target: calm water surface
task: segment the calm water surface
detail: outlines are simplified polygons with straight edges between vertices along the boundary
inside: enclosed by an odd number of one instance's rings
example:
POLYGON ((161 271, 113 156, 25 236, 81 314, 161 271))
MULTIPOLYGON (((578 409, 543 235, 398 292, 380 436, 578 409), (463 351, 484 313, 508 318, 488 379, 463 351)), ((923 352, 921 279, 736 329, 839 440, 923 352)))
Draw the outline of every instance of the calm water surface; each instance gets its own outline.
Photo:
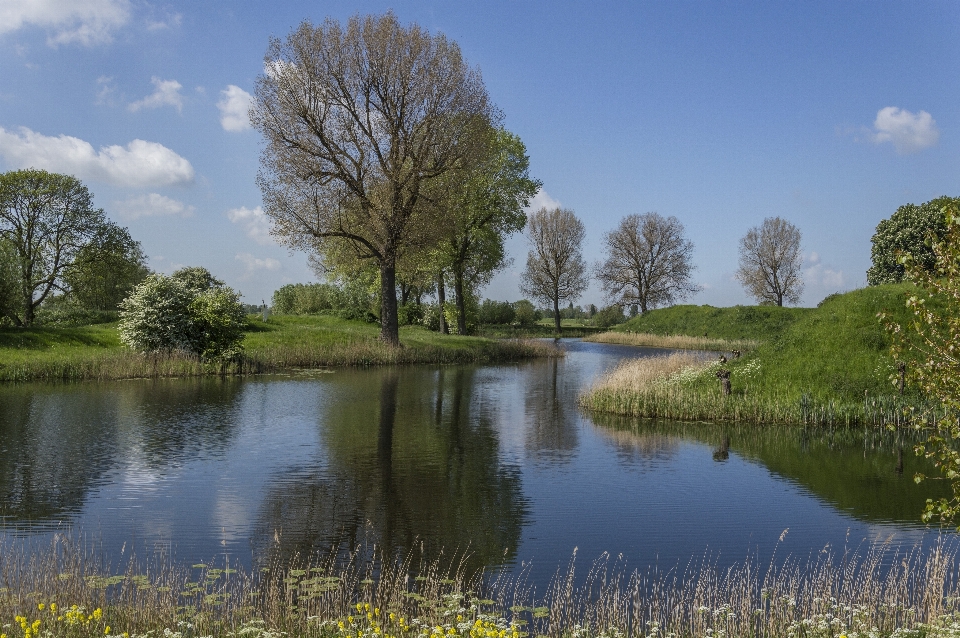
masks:
POLYGON ((186 563, 225 557, 250 564, 264 556, 301 554, 371 542, 401 553, 420 546, 431 557, 440 549, 469 549, 472 565, 528 569, 533 582, 545 581, 577 551, 589 561, 606 552, 638 567, 683 565, 707 555, 720 566, 754 556, 765 562, 772 554, 806 556, 827 546, 838 548, 882 540, 913 545, 938 533, 919 525, 919 511, 935 484, 915 485, 911 478, 920 468, 908 442, 893 434, 673 423, 592 417, 577 410, 576 397, 599 373, 626 357, 653 356, 661 351, 571 341, 566 359, 499 366, 409 367, 239 379, 172 380, 0 387, 0 533, 42 542, 57 531, 80 531, 115 559, 132 547, 141 555, 162 551, 186 563), (905 448, 900 472, 898 448, 905 448))

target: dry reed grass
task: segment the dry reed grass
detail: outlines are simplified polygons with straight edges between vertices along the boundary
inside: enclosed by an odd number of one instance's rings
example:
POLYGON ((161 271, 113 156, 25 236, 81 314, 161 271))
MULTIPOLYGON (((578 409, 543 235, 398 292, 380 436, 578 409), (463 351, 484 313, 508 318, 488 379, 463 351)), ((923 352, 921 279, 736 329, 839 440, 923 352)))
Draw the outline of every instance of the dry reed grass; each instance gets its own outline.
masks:
POLYGON ((759 346, 759 341, 746 339, 738 340, 729 340, 713 338, 678 335, 662 335, 614 331, 609 331, 593 335, 585 336, 583 340, 587 341, 613 344, 685 350, 726 351, 738 350, 745 352, 752 350, 759 346))
MULTIPOLYGON (((493 575, 469 577, 462 572, 463 560, 412 566, 409 561, 365 562, 356 551, 343 560, 330 559, 286 565, 268 564, 255 571, 199 565, 187 568, 156 565, 144 568, 132 559, 120 574, 105 568, 99 557, 79 550, 75 544, 58 538, 45 552, 27 551, 6 545, 0 559, 0 625, 19 617, 42 621, 33 636, 103 636, 108 625, 113 634, 147 635, 276 637, 282 635, 333 638, 521 638, 528 635, 573 638, 643 636, 792 636, 817 637, 960 636, 956 554, 941 541, 926 550, 897 550, 874 544, 862 553, 822 551, 808 560, 773 561, 764 568, 747 561, 721 571, 706 561, 670 571, 628 571, 622 564, 602 556, 581 575, 574 560, 539 595, 520 578, 493 575), (70 623, 56 616, 75 605, 81 611, 79 623, 70 623)), ((11 638, 22 638, 15 625, 2 629, 11 638)))

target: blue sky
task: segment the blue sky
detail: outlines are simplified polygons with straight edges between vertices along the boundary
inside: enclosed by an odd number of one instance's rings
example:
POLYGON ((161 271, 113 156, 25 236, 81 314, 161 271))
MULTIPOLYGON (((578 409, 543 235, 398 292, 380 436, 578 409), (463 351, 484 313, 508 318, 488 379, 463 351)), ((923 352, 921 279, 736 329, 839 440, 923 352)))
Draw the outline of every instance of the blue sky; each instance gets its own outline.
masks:
MULTIPOLYGON (((285 283, 315 280, 303 256, 272 242, 255 182, 260 149, 259 134, 246 126, 243 104, 261 70, 269 37, 284 37, 299 23, 392 9, 403 23, 413 22, 458 41, 467 60, 481 70, 491 98, 505 114, 505 125, 527 144, 533 175, 544 183, 535 204, 560 204, 575 211, 588 228, 584 254, 590 263, 601 258, 601 238, 625 215, 650 211, 679 218, 695 245, 696 281, 705 288, 690 301, 721 306, 750 302, 734 278, 739 237, 766 217, 778 215, 798 225, 804 236, 806 306, 833 292, 864 286, 874 226, 901 204, 960 194, 960 3, 952 2, 213 2, 149 2, 142 0, 0 0, 0 171, 29 166, 77 175, 92 189, 98 205, 142 242, 153 269, 168 273, 180 265, 204 265, 255 304, 285 283)), ((495 278, 484 296, 514 301, 527 247, 519 235, 507 244, 516 263, 495 278)), ((579 302, 602 304, 602 294, 594 285, 579 302)))

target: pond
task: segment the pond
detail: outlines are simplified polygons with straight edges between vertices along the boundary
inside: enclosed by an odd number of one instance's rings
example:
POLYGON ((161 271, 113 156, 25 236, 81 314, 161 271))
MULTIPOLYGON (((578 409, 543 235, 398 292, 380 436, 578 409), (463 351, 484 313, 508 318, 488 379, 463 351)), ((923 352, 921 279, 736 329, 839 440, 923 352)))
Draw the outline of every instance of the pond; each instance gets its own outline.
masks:
POLYGON ((267 557, 290 557, 373 543, 392 552, 466 552, 468 565, 523 571, 533 584, 544 583, 576 553, 588 562, 606 553, 634 567, 672 568, 705 559, 721 567, 752 557, 762 563, 775 555, 809 556, 828 546, 841 550, 879 541, 897 545, 930 542, 939 532, 918 522, 924 501, 946 487, 932 482, 916 485, 911 477, 923 468, 905 435, 887 432, 672 423, 590 416, 577 409, 577 396, 600 373, 626 357, 653 356, 664 351, 568 341, 566 358, 497 366, 458 366, 318 371, 250 378, 158 380, 0 387, 0 535, 43 544, 55 533, 69 533, 95 543, 110 560, 161 553, 183 562, 227 560, 251 565, 267 557))

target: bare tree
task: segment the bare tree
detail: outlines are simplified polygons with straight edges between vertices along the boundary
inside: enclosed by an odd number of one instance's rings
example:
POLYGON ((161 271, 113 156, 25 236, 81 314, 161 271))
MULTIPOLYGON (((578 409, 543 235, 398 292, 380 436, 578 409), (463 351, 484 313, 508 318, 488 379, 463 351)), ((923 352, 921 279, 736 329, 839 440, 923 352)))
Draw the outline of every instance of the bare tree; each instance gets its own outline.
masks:
POLYGON ((559 305, 562 300, 576 300, 586 288, 589 282, 589 276, 580 250, 586 233, 582 223, 571 210, 558 208, 550 210, 544 207, 532 215, 528 221, 528 240, 533 248, 528 254, 526 268, 521 276, 520 290, 526 295, 553 305, 556 331, 560 333, 560 316, 559 305))
POLYGON ((470 151, 476 128, 496 125, 501 117, 489 100, 479 72, 466 66, 458 46, 443 36, 430 34, 414 23, 405 29, 391 12, 380 16, 353 17, 344 25, 329 18, 320 27, 304 22, 283 41, 272 39, 265 58, 265 71, 258 79, 251 120, 266 139, 259 179, 266 211, 273 221, 273 233, 290 246, 321 254, 329 242, 348 242, 359 259, 372 259, 379 268, 381 292, 381 340, 399 345, 396 282, 396 264, 403 252, 436 241, 435 207, 423 205, 430 182, 457 168, 470 151))
POLYGON ((693 243, 685 237, 683 225, 673 216, 665 218, 654 211, 640 215, 635 214, 625 217, 614 231, 606 233, 603 240, 607 250, 607 259, 596 267, 596 277, 610 300, 621 307, 637 304, 642 312, 686 298, 700 290, 699 286, 691 283, 693 243))
POLYGON ((803 292, 801 242, 801 232, 796 226, 779 217, 765 218, 760 227, 751 228, 740 241, 740 252, 739 267, 736 276, 748 293, 760 302, 774 303, 780 307, 785 302, 798 303, 803 292))

